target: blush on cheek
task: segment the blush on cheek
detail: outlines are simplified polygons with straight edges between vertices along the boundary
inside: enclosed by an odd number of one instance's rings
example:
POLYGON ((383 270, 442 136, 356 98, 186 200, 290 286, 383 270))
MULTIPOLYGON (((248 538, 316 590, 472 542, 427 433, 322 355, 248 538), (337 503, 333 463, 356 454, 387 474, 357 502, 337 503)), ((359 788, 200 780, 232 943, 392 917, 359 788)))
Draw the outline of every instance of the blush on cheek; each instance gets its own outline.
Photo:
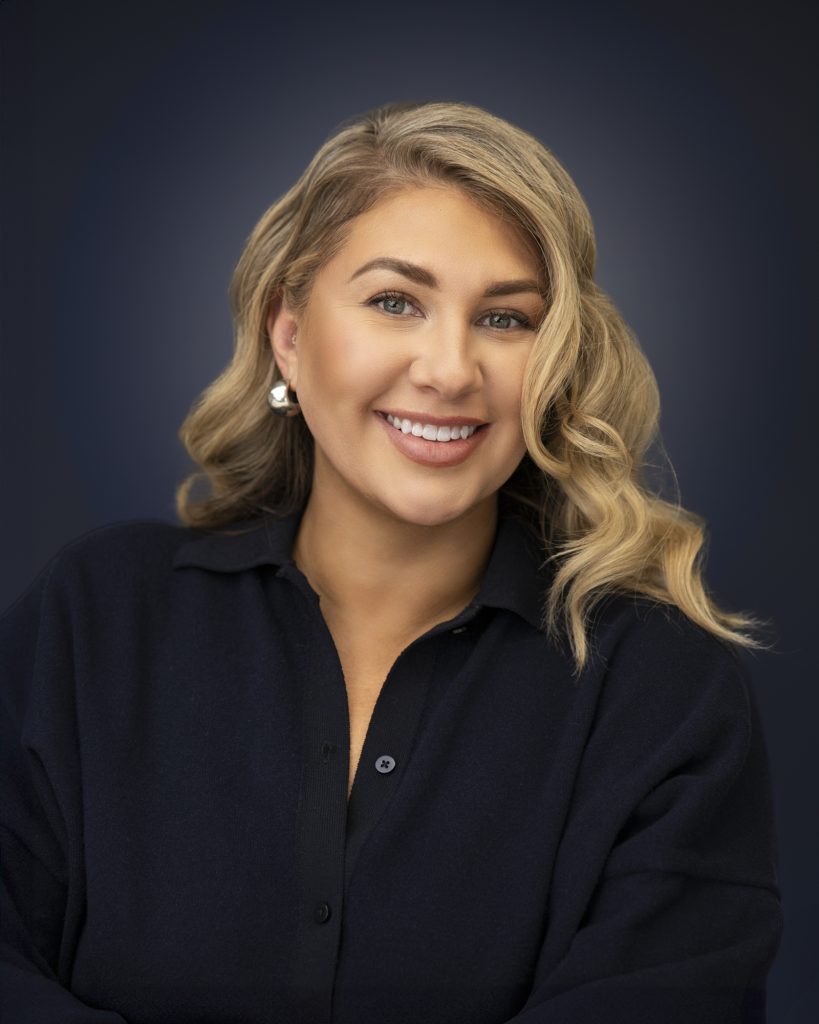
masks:
POLYGON ((342 385, 343 389, 356 394, 365 402, 370 398, 374 401, 401 383, 407 369, 407 361, 401 358, 400 352, 387 350, 385 344, 377 345, 359 340, 355 343, 340 346, 332 358, 332 363, 327 365, 327 374, 342 385))

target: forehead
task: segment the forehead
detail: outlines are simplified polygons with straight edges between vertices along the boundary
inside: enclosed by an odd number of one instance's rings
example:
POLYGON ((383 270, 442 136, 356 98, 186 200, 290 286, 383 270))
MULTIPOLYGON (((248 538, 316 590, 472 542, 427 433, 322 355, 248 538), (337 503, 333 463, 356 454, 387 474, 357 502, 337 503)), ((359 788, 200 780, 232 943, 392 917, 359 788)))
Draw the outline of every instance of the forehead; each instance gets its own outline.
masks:
POLYGON ((359 265, 376 256, 388 256, 417 263, 429 268, 443 281, 450 277, 497 279, 501 277, 542 277, 542 270, 533 245, 517 224, 483 207, 461 190, 451 185, 407 187, 382 199, 368 211, 351 222, 343 245, 326 269, 353 273, 359 265))

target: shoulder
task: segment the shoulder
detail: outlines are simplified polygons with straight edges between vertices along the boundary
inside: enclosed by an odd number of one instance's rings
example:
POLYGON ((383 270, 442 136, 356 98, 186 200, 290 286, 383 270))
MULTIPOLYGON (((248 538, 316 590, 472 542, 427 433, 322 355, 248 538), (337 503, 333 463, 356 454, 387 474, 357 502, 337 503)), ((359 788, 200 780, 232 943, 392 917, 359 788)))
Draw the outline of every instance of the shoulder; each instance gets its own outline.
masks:
POLYGON ((164 521, 147 519, 120 522, 102 526, 79 536, 64 546, 52 561, 52 569, 93 573, 99 570, 109 574, 118 569, 126 569, 144 574, 171 568, 175 552, 195 534, 193 530, 164 521))
POLYGON ((607 596, 595 610, 592 616, 592 631, 600 647, 608 657, 621 648, 638 653, 645 658, 658 657, 666 663, 670 655, 677 657, 734 660, 736 648, 692 620, 676 605, 651 599, 641 595, 617 595, 607 596))
POLYGON ((104 649, 120 657, 129 643, 135 647, 147 637, 162 637, 173 597, 173 565, 176 552, 199 532, 157 520, 137 520, 102 526, 77 537, 58 550, 21 595, 0 616, 0 661, 3 666, 0 695, 21 713, 36 679, 51 693, 51 687, 60 685, 83 659, 92 663, 104 649))
POLYGON ((591 632, 600 683, 599 703, 603 712, 616 705, 632 707, 670 723, 691 714, 695 708, 706 709, 711 716, 748 723, 752 698, 749 672, 737 646, 720 638, 693 621, 676 606, 640 597, 617 596, 604 600, 595 614, 591 632))
POLYGON ((164 521, 144 519, 119 522, 99 527, 79 536, 65 545, 55 556, 55 562, 71 565, 92 566, 97 563, 126 562, 147 559, 151 562, 165 563, 183 543, 188 541, 196 531, 164 521))
POLYGON ((4 613, 3 618, 14 617, 27 606, 39 605, 44 599, 60 594, 95 594, 104 600, 128 589, 140 588, 170 576, 176 551, 196 535, 196 531, 159 520, 132 520, 98 527, 69 541, 53 555, 24 592, 4 613))
POLYGON ((0 700, 11 709, 13 720, 21 722, 33 688, 44 685, 48 703, 57 699, 54 695, 69 676, 75 659, 97 649, 101 636, 113 639, 142 627, 151 614, 160 614, 168 584, 162 581, 170 576, 173 553, 191 531, 159 521, 130 521, 97 528, 74 539, 57 551, 21 595, 0 616, 0 660, 2 664, 0 700))

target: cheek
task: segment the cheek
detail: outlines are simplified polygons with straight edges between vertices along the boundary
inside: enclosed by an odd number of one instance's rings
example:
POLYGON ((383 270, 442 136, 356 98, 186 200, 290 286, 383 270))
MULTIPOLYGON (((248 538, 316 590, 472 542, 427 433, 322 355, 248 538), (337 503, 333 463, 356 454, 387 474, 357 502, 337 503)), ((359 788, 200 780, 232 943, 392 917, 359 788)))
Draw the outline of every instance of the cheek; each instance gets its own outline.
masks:
POLYGON ((492 379, 494 383, 493 394, 494 404, 498 413, 502 415, 504 420, 519 427, 521 403, 526 357, 500 362, 493 367, 492 379))
POLYGON ((305 352, 300 370, 302 385, 311 396, 333 396, 342 403, 356 405, 375 398, 390 386, 401 372, 402 358, 397 346, 386 345, 383 338, 372 337, 364 327, 357 330, 346 328, 312 338, 309 350, 305 352))

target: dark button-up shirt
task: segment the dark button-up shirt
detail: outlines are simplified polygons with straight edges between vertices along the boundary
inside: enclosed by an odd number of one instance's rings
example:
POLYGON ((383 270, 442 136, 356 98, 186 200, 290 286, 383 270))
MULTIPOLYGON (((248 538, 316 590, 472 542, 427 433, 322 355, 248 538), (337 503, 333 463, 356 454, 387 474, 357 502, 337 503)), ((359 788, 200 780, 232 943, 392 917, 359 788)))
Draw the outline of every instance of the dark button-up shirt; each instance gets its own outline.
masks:
POLYGON ((403 650, 387 676, 372 715, 351 795, 347 796, 349 741, 348 705, 342 670, 316 594, 290 557, 299 518, 263 519, 245 532, 209 534, 160 523, 130 523, 98 530, 64 549, 2 619, 3 950, 0 977, 8 1024, 289 1024, 606 1024, 647 1021, 675 1024, 764 1020, 764 978, 775 951, 781 926, 766 757, 752 690, 740 659, 673 608, 627 597, 607 598, 591 622, 592 658, 578 678, 567 650, 538 628, 548 580, 524 526, 502 519, 480 592, 458 616, 434 627, 403 650))

